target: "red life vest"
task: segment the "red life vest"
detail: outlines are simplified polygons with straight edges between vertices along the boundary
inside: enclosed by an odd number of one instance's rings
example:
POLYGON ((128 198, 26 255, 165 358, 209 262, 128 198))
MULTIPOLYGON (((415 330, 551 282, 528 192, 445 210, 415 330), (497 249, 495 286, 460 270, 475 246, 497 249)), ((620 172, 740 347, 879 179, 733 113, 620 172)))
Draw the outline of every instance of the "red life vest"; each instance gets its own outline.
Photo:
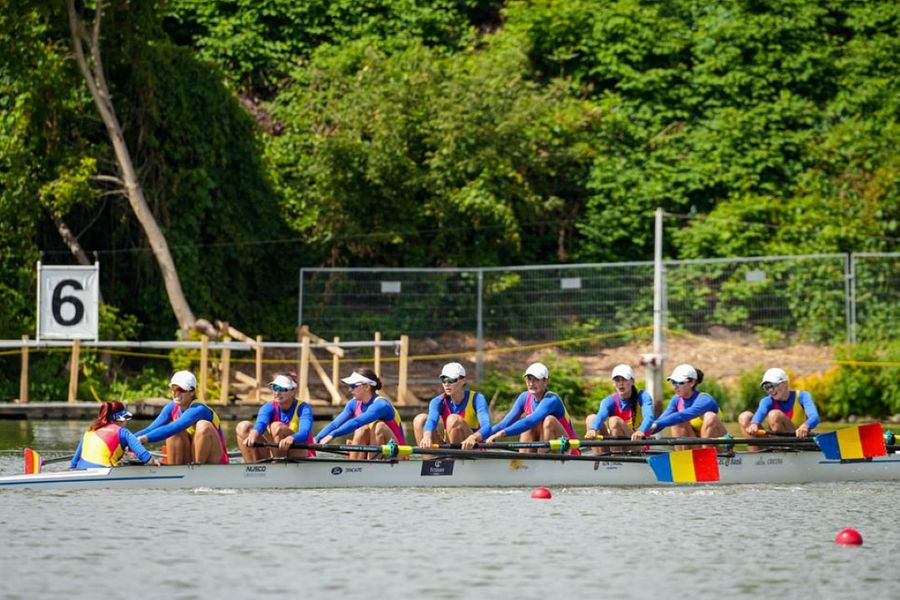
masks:
MULTIPOLYGON (((391 403, 385 399, 384 399, 391 407, 393 409, 394 415, 392 420, 381 419, 390 429, 396 438, 398 445, 405 445, 406 442, 399 413, 396 408, 389 404, 391 403)), ((362 408, 364 403, 357 401, 357 403, 354 409, 354 417, 360 416, 363 412, 362 408)), ((377 396, 371 400, 373 401, 377 400, 381 396, 377 396)), ((368 426, 374 426, 374 422, 368 426)))
POLYGON ((119 434, 121 426, 111 423, 92 431, 86 431, 82 438, 81 459, 92 463, 111 467, 116 466, 124 454, 124 448, 120 445, 119 434))
MULTIPOLYGON (((228 457, 224 435, 221 428, 221 421, 216 412, 203 403, 197 400, 193 400, 189 407, 196 405, 200 405, 209 409, 213 416, 213 424, 216 429, 221 444, 222 452, 220 459, 220 464, 228 464, 228 457)), ((173 407, 170 414, 170 419, 174 422, 180 417, 182 412, 180 406, 177 402, 173 402, 173 407)), ((195 424, 185 429, 189 437, 193 438, 196 428, 195 424)))
MULTIPOLYGON (((299 416, 301 401, 295 399, 293 406, 293 413, 290 420, 287 424, 289 429, 295 434, 299 429, 299 416)), ((273 400, 272 403, 274 409, 276 422, 282 422, 282 410, 277 400, 273 400)), ((315 442, 311 431, 307 438, 308 439, 301 443, 310 444, 314 444, 315 442)), ((316 456, 315 450, 308 450, 308 456, 316 456)))
MULTIPOLYGON (((567 409, 563 402, 564 416, 560 419, 558 419, 569 439, 577 439, 572 422, 567 409)), ((524 404, 523 411, 525 416, 531 415, 534 411, 536 400, 534 394, 529 393, 524 404)), ((569 454, 575 455, 579 455, 582 453, 577 449, 572 449, 569 454)))

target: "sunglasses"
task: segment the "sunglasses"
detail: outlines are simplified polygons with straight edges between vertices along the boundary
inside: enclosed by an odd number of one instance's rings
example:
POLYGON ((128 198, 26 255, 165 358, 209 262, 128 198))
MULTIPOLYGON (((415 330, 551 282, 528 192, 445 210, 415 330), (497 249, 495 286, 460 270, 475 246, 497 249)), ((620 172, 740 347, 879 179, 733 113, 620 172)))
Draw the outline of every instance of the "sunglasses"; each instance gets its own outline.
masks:
POLYGON ((366 384, 359 383, 356 383, 352 384, 348 384, 348 387, 351 391, 354 390, 359 387, 366 384))
POLYGON ((677 380, 670 380, 673 386, 679 386, 684 384, 688 382, 690 380, 675 381, 677 380))
POLYGON ((277 385, 272 385, 271 388, 274 392, 281 392, 279 393, 287 392, 290 390, 289 389, 285 387, 277 385))
POLYGON ((771 392, 772 391, 776 388, 778 384, 769 382, 767 382, 762 384, 762 389, 767 392, 771 392))
POLYGON ((181 386, 173 385, 175 386, 171 386, 171 390, 173 393, 178 394, 184 393, 188 391, 180 387, 181 386))
POLYGON ((461 378, 454 378, 446 376, 441 376, 440 379, 441 383, 448 384, 453 384, 457 383, 460 379, 461 378))

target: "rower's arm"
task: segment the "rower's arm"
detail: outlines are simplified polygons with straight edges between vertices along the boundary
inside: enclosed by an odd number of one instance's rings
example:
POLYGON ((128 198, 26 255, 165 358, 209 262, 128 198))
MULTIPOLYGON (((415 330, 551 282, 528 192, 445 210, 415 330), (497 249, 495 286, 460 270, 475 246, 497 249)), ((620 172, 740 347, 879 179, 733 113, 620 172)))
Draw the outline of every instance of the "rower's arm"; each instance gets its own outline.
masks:
POLYGON ((597 413, 591 427, 594 431, 599 431, 606 419, 610 416, 614 402, 612 396, 607 396, 600 402, 597 413))
POLYGON ((504 430, 520 417, 524 408, 524 402, 527 397, 527 392, 522 392, 517 398, 513 405, 503 419, 498 423, 492 427, 491 432, 492 435, 504 430))
POLYGON ((154 429, 162 426, 169 422, 170 417, 174 401, 171 401, 166 404, 153 422, 148 426, 134 433, 135 437, 139 437, 154 429))
POLYGON ((394 410, 388 401, 383 398, 377 398, 366 411, 358 416, 351 419, 329 433, 334 437, 340 437, 351 433, 360 427, 379 420, 389 421, 394 418, 394 410))
POLYGON ((298 431, 293 435, 295 442, 302 443, 306 443, 312 431, 314 419, 312 408, 308 403, 304 402, 297 407, 297 409, 300 413, 298 420, 298 431))
POLYGON ((425 423, 423 431, 429 433, 433 433, 436 429, 438 420, 440 416, 440 405, 443 399, 443 395, 438 395, 429 402, 429 407, 427 419, 425 423))
POLYGON ((475 391, 473 401, 480 428, 475 433, 480 433, 483 441, 491 434, 492 428, 490 417, 489 405, 484 395, 475 391))
POLYGON ((150 453, 138 440, 134 434, 124 427, 119 429, 119 443, 124 448, 128 448, 134 452, 137 457, 143 464, 147 464, 152 459, 152 455, 150 453))
POLYGON ((332 435, 332 432, 345 422, 352 417, 353 407, 357 401, 353 400, 345 405, 340 414, 336 417, 318 433, 314 439, 317 442, 328 435, 332 435))
POLYGON ((537 405, 533 413, 518 420, 508 427, 503 428, 508 436, 519 434, 528 430, 543 422, 544 418, 551 415, 555 415, 561 418, 565 413, 561 399, 553 393, 547 392, 537 405))
POLYGON ((76 449, 72 458, 70 462, 70 468, 73 469, 77 468, 78 462, 80 461, 82 448, 83 436, 79 441, 76 449))
POLYGON ((813 401, 811 394, 807 391, 799 391, 798 389, 799 400, 807 416, 806 425, 811 429, 815 428, 820 422, 820 418, 816 406, 813 401))
POLYGON ((274 419, 275 414, 273 405, 269 402, 260 407, 254 427, 259 435, 263 435, 268 427, 274 419))
POLYGON ((196 404, 190 407, 182 413, 178 419, 167 424, 144 433, 147 437, 148 442, 156 442, 164 440, 187 429, 201 420, 213 420, 212 412, 207 406, 196 404))
POLYGON ((767 395, 767 396, 761 399, 756 411, 751 419, 751 422, 760 425, 764 422, 769 412, 773 409, 774 405, 772 397, 767 395))

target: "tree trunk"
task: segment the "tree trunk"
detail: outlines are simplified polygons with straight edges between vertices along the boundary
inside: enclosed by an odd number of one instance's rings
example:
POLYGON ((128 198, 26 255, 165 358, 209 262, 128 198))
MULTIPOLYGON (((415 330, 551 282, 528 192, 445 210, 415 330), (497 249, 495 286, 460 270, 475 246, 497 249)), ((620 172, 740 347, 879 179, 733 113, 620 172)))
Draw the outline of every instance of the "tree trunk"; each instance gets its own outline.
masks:
POLYGON ((66 3, 75 57, 112 143, 126 194, 132 209, 147 237, 159 266, 172 309, 180 328, 185 332, 192 328, 195 318, 183 292, 179 277, 166 240, 146 201, 110 97, 101 61, 99 36, 103 2, 97 0, 93 26, 89 35, 75 8, 74 0, 67 0, 66 3), (85 55, 83 43, 89 48, 89 56, 85 55))

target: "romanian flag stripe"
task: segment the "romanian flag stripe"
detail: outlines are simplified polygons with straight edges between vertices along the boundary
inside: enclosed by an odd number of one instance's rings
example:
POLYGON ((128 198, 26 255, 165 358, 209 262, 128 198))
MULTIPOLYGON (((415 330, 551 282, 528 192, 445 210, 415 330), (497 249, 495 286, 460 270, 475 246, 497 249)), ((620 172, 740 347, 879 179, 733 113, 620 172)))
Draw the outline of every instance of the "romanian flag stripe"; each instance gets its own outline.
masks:
POLYGON ((834 432, 827 433, 816 436, 816 442, 828 459, 837 460, 843 460, 866 459, 878 456, 883 456, 887 454, 882 426, 878 423, 873 423, 856 427, 847 428, 834 432))
POLYGON ((697 449, 678 451, 652 456, 648 460, 656 475, 658 481, 679 483, 690 482, 710 482, 719 480, 718 460, 715 448, 703 448, 697 449))
POLYGON ((39 453, 27 447, 24 451, 24 463, 25 461, 24 472, 27 474, 35 474, 40 473, 43 462, 39 453))

